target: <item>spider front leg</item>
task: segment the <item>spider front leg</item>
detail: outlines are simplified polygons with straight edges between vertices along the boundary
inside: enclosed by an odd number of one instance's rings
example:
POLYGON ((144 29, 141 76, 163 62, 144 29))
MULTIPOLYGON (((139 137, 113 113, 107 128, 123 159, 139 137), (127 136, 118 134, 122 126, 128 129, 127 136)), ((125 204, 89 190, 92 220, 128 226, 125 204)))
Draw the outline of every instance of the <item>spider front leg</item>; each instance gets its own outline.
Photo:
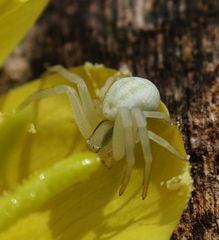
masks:
POLYGON ((185 157, 181 154, 170 144, 164 139, 151 131, 147 130, 147 118, 154 118, 161 119, 166 121, 171 122, 169 116, 163 113, 159 112, 144 112, 146 111, 141 112, 141 110, 137 109, 133 109, 132 111, 133 117, 135 120, 137 127, 139 136, 143 151, 145 163, 144 174, 143 186, 142 198, 145 199, 147 192, 149 181, 151 168, 152 160, 152 155, 151 151, 150 142, 149 140, 151 140, 162 146, 168 150, 179 158, 185 161, 185 157))
POLYGON ((152 155, 151 150, 148 133, 147 128, 147 122, 145 119, 145 117, 141 110, 137 109, 133 109, 132 112, 133 117, 135 120, 136 125, 137 127, 140 140, 143 152, 145 164, 144 168, 144 172, 143 185, 142 199, 146 199, 145 198, 147 194, 151 169, 152 159, 152 155))
POLYGON ((48 72, 53 72, 57 73, 67 80, 68 81, 77 85, 82 105, 86 115, 89 120, 92 127, 93 128, 95 128, 98 124, 100 121, 94 102, 91 97, 88 89, 86 84, 82 78, 78 75, 71 72, 65 68, 60 65, 56 65, 48 69, 48 72))
POLYGON ((135 163, 135 156, 134 149, 135 145, 133 131, 133 124, 131 115, 129 110, 124 108, 124 109, 119 110, 121 115, 121 124, 123 129, 124 137, 123 141, 124 139, 125 152, 127 164, 126 170, 122 180, 121 186, 119 191, 119 195, 122 195, 124 192, 127 186, 130 179, 131 174, 133 167, 135 163))
POLYGON ((66 85, 57 85, 57 86, 46 89, 40 90, 36 92, 31 95, 26 99, 18 106, 18 110, 22 109, 31 103, 32 101, 42 99, 51 96, 62 94, 64 93, 67 94, 72 110, 74 115, 75 121, 81 133, 86 140, 92 133, 93 129, 91 125, 86 116, 85 111, 81 103, 81 101, 76 91, 72 88, 66 85))
POLYGON ((121 114, 120 112, 119 112, 115 120, 113 131, 112 141, 112 145, 113 159, 117 161, 122 159, 123 158, 125 154, 124 131, 122 123, 121 114))

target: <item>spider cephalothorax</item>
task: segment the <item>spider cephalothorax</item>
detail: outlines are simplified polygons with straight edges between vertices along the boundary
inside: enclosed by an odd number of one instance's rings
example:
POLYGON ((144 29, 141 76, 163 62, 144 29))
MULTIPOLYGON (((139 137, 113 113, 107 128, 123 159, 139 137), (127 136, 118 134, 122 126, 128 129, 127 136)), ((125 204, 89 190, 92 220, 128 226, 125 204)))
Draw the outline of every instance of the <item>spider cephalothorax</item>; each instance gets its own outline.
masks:
POLYGON ((107 79, 105 84, 99 92, 99 104, 95 104, 83 79, 77 75, 60 66, 56 66, 49 69, 50 72, 56 72, 61 75, 67 80, 77 85, 78 92, 73 88, 65 84, 38 91, 27 98, 18 108, 24 107, 34 100, 39 99, 58 94, 66 93, 70 102, 74 116, 75 121, 82 135, 87 141, 89 148, 93 151, 98 152, 110 148, 113 160, 119 160, 125 157, 127 164, 126 171, 122 180, 120 191, 120 195, 123 194, 131 176, 132 169, 135 163, 135 156, 134 149, 136 144, 140 141, 143 151, 145 164, 144 171, 143 191, 142 195, 143 199, 146 197, 150 174, 152 160, 152 156, 150 144, 150 140, 159 144, 181 159, 186 159, 177 150, 164 139, 147 129, 147 118, 154 118, 166 121, 171 122, 168 115, 158 111, 160 103, 160 95, 158 90, 153 83, 146 79, 133 76, 121 73, 107 79))

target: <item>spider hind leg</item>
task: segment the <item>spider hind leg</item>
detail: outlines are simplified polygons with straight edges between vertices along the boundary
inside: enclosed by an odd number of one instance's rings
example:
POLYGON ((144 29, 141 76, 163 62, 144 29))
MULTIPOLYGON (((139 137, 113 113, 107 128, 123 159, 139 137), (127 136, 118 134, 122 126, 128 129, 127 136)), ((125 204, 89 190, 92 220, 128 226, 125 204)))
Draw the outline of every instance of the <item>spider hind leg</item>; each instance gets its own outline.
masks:
POLYGON ((185 157, 176 149, 167 141, 153 132, 148 130, 148 134, 149 138, 150 139, 163 147, 176 156, 180 159, 185 161, 188 159, 185 157))

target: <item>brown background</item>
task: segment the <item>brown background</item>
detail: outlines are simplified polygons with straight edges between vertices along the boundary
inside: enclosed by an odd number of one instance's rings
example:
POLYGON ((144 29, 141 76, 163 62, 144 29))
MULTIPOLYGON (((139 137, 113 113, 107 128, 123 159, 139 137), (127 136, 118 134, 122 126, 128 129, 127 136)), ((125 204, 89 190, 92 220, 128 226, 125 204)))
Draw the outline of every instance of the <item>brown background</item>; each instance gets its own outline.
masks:
POLYGON ((163 100, 167 105, 173 118, 179 122, 184 136, 187 151, 191 156, 191 174, 194 180, 194 189, 190 202, 173 234, 171 239, 182 239, 209 240, 219 239, 219 152, 219 36, 219 0, 197 0, 86 0, 53 0, 36 24, 13 53, 0 71, 0 93, 4 93, 7 89, 14 87, 39 76, 49 65, 60 64, 67 66, 73 66, 82 64, 86 61, 102 63, 110 67, 117 68, 127 66, 134 74, 147 77, 155 82, 161 93, 163 100))

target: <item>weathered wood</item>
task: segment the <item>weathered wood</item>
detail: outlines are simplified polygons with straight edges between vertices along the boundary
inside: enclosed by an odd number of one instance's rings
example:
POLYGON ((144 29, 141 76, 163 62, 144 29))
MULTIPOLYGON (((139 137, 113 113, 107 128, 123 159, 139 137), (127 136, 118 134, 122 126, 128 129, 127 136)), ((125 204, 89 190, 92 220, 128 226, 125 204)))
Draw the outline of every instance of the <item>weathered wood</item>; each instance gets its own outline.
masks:
POLYGON ((213 240, 219 238, 219 180, 218 176, 219 170, 219 24, 219 0, 200 1, 176 0, 163 1, 145 0, 94 0, 70 1, 53 0, 36 25, 8 60, 1 72, 1 82, 0 91, 4 92, 7 88, 21 83, 21 79, 28 80, 38 76, 44 71, 45 67, 59 63, 66 66, 72 66, 81 64, 88 60, 92 62, 103 63, 107 66, 117 68, 126 66, 139 76, 146 76, 154 81, 159 88, 163 99, 167 105, 172 115, 180 124, 185 139, 187 151, 191 156, 191 173, 194 180, 194 190, 189 204, 172 236, 172 240, 180 239, 213 240))

